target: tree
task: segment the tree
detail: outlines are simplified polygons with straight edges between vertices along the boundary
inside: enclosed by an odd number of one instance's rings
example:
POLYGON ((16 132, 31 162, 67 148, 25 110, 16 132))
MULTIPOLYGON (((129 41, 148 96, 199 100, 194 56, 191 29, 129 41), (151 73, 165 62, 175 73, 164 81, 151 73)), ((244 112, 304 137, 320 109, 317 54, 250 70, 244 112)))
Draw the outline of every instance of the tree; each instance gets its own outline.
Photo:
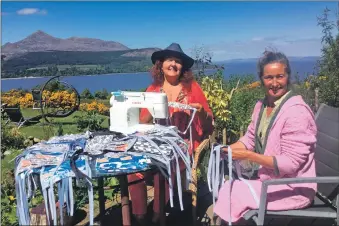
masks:
POLYGON ((94 98, 92 94, 91 93, 87 87, 86 90, 85 88, 81 94, 81 98, 86 99, 93 99, 94 98))
POLYGON ((207 76, 205 70, 208 69, 214 69, 218 71, 211 76, 213 77, 223 81, 223 74, 224 66, 220 66, 215 64, 213 64, 212 60, 213 54, 208 51, 207 50, 204 46, 196 46, 192 49, 192 53, 194 61, 194 65, 191 69, 198 71, 195 73, 195 77, 198 82, 201 83, 203 78, 207 76))
POLYGON ((327 7, 324 11, 321 17, 318 17, 318 26, 322 26, 322 34, 323 32, 322 42, 323 46, 321 50, 322 54, 319 63, 319 73, 315 83, 313 81, 314 87, 312 88, 319 88, 319 98, 321 102, 334 107, 339 107, 339 2, 338 5, 338 10, 336 13, 336 22, 330 21, 329 19, 330 11, 327 7), (335 31, 336 35, 333 35, 333 31, 335 31))
POLYGON ((103 98, 104 99, 108 99, 110 95, 109 95, 108 91, 104 88, 102 92, 103 98))

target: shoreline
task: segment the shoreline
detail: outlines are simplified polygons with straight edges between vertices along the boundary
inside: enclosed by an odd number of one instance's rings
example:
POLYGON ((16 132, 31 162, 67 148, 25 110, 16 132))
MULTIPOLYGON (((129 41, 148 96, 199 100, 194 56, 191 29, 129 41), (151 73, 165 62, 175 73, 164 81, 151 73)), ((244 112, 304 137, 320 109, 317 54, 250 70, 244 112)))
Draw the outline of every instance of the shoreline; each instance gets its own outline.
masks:
MULTIPOLYGON (((65 78, 68 77, 80 77, 85 76, 90 77, 94 76, 107 75, 115 75, 132 74, 138 74, 151 73, 148 71, 144 71, 146 72, 132 72, 114 73, 101 74, 91 75, 83 75, 65 76, 60 76, 65 78)), ((6 78, 1 78, 1 81, 6 80, 10 80, 27 79, 31 79, 44 78, 49 79, 55 76, 38 76, 40 77, 28 76, 30 77, 26 76, 28 77, 24 77, 6 78)), ((213 70, 215 69, 205 69, 206 71, 213 70)))
MULTIPOLYGON (((85 76, 90 77, 94 76, 107 75, 113 75, 130 74, 135 74, 150 73, 148 72, 125 72, 123 73, 112 73, 104 74, 88 75, 82 75, 66 76, 62 76, 62 75, 59 77, 80 77, 85 76)), ((44 78, 48 78, 48 79, 53 77, 55 76, 39 76, 37 77, 31 76, 27 77, 23 77, 7 78, 1 78, 1 80, 10 80, 25 79, 29 79, 44 78)))

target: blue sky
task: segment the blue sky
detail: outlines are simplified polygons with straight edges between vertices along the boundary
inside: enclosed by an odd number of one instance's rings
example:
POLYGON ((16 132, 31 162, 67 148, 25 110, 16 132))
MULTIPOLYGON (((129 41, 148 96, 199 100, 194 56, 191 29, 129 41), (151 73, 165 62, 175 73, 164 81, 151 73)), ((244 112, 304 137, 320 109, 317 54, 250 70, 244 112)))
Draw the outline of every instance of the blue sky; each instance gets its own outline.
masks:
POLYGON ((203 45, 206 51, 213 52, 213 60, 224 60, 228 59, 257 57, 263 52, 265 48, 270 46, 282 51, 291 56, 316 56, 320 54, 321 42, 321 28, 317 26, 316 17, 320 15, 326 6, 334 11, 337 9, 337 2, 228 2, 223 2, 2 2, 2 45, 7 42, 16 42, 26 37, 37 30, 41 30, 53 36, 61 38, 75 37, 86 37, 117 41, 131 48, 157 47, 164 48, 173 42, 178 42, 190 56, 194 47, 203 45))

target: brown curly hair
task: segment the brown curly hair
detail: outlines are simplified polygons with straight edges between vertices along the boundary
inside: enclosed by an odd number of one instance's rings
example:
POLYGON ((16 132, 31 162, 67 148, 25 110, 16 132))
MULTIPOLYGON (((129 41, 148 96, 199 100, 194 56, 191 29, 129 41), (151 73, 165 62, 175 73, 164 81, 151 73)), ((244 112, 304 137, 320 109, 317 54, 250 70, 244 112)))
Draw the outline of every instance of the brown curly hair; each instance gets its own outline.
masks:
MULTIPOLYGON (((154 86, 155 85, 162 85, 165 79, 162 70, 163 61, 157 60, 151 69, 150 72, 152 76, 154 86)), ((191 83, 194 79, 194 76, 192 70, 188 68, 185 68, 183 64, 182 72, 180 76, 179 77, 179 81, 185 88, 189 88, 191 83)))

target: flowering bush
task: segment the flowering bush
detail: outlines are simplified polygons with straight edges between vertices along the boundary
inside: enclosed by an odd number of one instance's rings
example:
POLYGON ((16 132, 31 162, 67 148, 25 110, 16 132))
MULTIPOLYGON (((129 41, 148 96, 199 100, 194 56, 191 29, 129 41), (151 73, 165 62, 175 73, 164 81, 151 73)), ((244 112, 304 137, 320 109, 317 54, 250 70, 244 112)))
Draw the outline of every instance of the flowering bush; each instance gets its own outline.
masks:
POLYGON ((49 105, 51 107, 60 107, 65 109, 69 109, 76 106, 76 95, 74 92, 70 93, 66 91, 60 91, 56 92, 44 91, 43 94, 43 99, 45 99, 48 106, 49 105))
POLYGON ((80 104, 80 110, 84 111, 95 112, 105 115, 108 115, 109 111, 109 108, 105 105, 103 103, 99 103, 96 101, 94 101, 90 103, 84 103, 80 104))
MULTIPOLYGON (((76 103, 76 95, 74 92, 70 93, 67 91, 55 91, 57 92, 44 91, 43 94, 43 98, 46 102, 46 104, 50 107, 61 107, 65 109, 68 109, 74 107, 76 103)), ((6 103, 8 107, 9 106, 15 106, 20 105, 20 107, 25 108, 29 108, 33 106, 34 100, 33 102, 33 97, 31 93, 23 92, 16 90, 10 90, 10 91, 3 93, 2 93, 1 97, 2 103, 6 103)))
POLYGON ((21 99, 23 95, 20 91, 16 90, 13 89, 5 93, 2 93, 1 97, 1 101, 3 105, 5 103, 9 106, 15 106, 20 104, 20 99, 21 99))

